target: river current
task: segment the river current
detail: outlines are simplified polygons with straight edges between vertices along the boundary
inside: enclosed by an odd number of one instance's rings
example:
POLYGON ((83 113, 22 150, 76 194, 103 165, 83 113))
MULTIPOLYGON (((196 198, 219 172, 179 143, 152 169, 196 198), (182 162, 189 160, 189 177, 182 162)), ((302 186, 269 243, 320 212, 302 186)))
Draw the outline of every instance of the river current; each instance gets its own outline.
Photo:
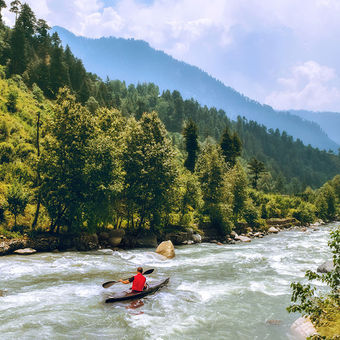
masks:
POLYGON ((290 282, 303 279, 305 270, 315 270, 319 264, 332 257, 327 245, 330 229, 338 223, 305 232, 297 231, 286 231, 247 243, 228 245, 203 244, 176 247, 176 257, 171 260, 164 260, 151 249, 144 249, 115 252, 111 255, 99 255, 95 252, 75 252, 43 253, 26 256, 15 255, 0 257, 0 288, 4 293, 0 300, 0 339, 129 339, 254 339, 265 340, 294 339, 289 330, 292 323, 299 315, 287 314, 286 309, 290 302, 290 282), (155 294, 133 304, 129 303, 105 304, 104 300, 111 292, 127 290, 128 286, 119 283, 108 289, 101 288, 101 284, 106 281, 129 277, 140 264, 145 269, 156 268, 148 278, 149 283, 170 276, 170 283, 155 294), (267 321, 280 320, 274 325, 267 321))

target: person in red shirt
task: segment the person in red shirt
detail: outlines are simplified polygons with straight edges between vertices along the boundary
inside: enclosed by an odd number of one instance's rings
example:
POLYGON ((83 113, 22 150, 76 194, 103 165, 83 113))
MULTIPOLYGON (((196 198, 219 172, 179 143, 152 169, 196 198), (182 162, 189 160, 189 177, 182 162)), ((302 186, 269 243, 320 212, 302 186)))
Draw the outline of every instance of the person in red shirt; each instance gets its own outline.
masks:
POLYGON ((119 281, 125 284, 133 283, 131 288, 133 292, 134 291, 138 292, 142 291, 146 288, 147 288, 146 282, 146 278, 143 275, 143 269, 142 267, 138 267, 137 270, 137 274, 127 280, 124 280, 120 279, 119 281))

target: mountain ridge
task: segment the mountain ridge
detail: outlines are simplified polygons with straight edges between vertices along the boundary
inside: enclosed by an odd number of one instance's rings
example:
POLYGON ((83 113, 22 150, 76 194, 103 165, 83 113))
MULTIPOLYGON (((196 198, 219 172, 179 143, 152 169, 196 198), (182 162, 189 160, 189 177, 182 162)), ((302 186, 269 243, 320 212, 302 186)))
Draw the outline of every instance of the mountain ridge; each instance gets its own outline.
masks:
POLYGON ((271 106, 262 104, 243 95, 197 67, 177 60, 164 52, 153 48, 146 42, 142 40, 128 39, 111 37, 95 39, 78 36, 60 26, 55 26, 52 30, 58 33, 64 46, 69 45, 76 56, 82 59, 87 70, 96 74, 102 78, 118 79, 123 80, 128 84, 134 84, 146 82, 153 82, 162 90, 178 90, 184 98, 193 98, 203 105, 211 106, 223 109, 230 118, 235 119, 239 116, 256 121, 270 129, 285 131, 296 139, 302 140, 306 145, 310 144, 321 149, 337 151, 340 145, 329 138, 317 123, 302 118, 287 111, 283 112, 274 110, 271 106))
POLYGON ((299 110, 288 110, 292 113, 302 118, 316 123, 325 131, 327 131, 327 135, 339 145, 340 145, 340 136, 339 132, 340 122, 340 112, 325 111, 321 111, 299 110))

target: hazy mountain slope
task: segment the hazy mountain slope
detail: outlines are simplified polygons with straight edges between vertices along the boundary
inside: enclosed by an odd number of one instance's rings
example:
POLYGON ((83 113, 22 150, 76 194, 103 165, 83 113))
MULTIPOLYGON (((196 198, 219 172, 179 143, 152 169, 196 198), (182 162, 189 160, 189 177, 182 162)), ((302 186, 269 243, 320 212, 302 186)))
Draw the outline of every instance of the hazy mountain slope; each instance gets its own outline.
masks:
POLYGON ((291 113, 298 116, 316 123, 325 131, 330 138, 340 145, 340 113, 336 112, 316 112, 304 110, 290 110, 291 113))
POLYGON ((239 115, 258 122, 265 125, 269 128, 284 130, 295 138, 299 138, 306 144, 310 144, 321 149, 330 149, 337 150, 339 146, 326 135, 316 123, 306 121, 292 114, 276 112, 269 106, 263 105, 244 96, 210 76, 198 68, 176 60, 163 52, 151 48, 146 42, 129 39, 108 38, 92 39, 76 36, 70 32, 60 27, 54 27, 53 31, 57 31, 64 45, 68 44, 76 56, 82 59, 87 70, 95 73, 104 79, 108 76, 111 79, 117 79, 124 80, 128 83, 152 82, 158 85, 161 89, 179 90, 184 98, 195 98, 202 104, 224 109, 229 117, 235 118, 239 115))

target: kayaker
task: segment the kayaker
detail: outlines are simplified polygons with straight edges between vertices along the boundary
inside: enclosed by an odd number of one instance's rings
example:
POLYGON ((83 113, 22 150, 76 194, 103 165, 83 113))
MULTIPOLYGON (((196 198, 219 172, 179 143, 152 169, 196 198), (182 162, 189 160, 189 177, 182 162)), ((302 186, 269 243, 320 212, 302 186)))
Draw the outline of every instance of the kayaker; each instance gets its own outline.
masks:
POLYGON ((132 288, 131 286, 132 291, 136 291, 138 292, 142 291, 147 288, 146 282, 146 278, 143 275, 143 269, 142 267, 138 267, 137 270, 137 274, 127 280, 124 280, 120 279, 119 281, 125 284, 128 284, 132 282, 132 288))

